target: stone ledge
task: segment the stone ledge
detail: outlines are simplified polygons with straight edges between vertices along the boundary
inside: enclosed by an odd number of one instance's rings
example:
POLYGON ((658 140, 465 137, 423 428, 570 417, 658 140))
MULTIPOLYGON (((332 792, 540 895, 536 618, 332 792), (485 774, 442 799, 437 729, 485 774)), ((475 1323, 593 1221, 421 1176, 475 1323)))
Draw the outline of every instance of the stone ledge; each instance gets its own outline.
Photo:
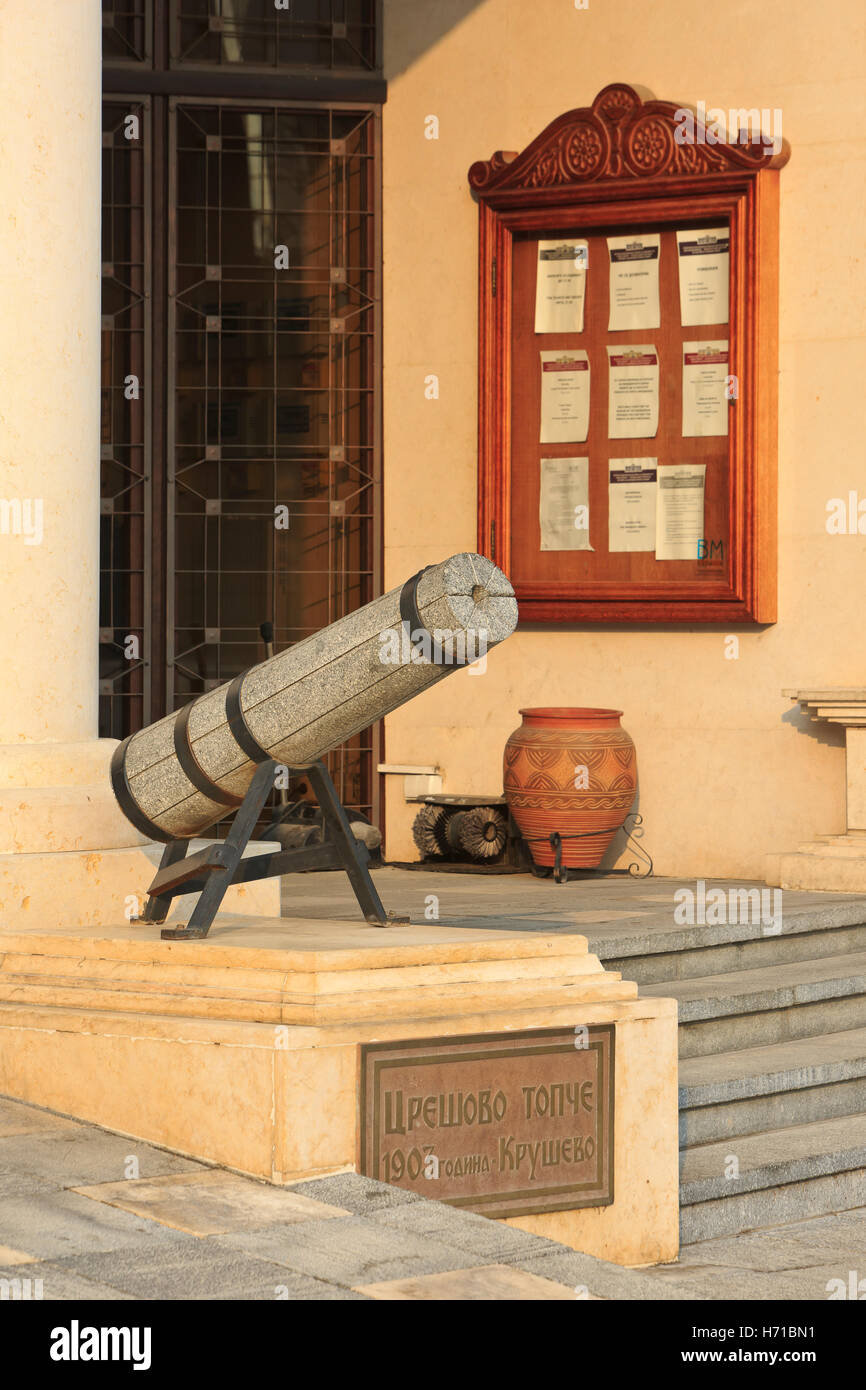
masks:
POLYGON ((223 918, 218 927, 226 944, 162 942, 153 926, 104 928, 91 936, 56 934, 35 936, 0 933, 0 1000, 14 1004, 166 1016, 295 1025, 391 1018, 411 1021, 461 1011, 483 1012, 494 993, 498 1007, 551 1008, 579 996, 586 1001, 636 998, 637 986, 602 968, 582 937, 478 933, 483 939, 467 940, 467 932, 451 933, 452 940, 428 941, 448 934, 444 929, 358 927, 354 924, 290 921, 271 924, 268 919, 250 918, 246 926, 223 918), (254 944, 263 937, 282 938, 283 946, 267 950, 254 944), (392 932, 401 936, 399 944, 389 944, 392 932))

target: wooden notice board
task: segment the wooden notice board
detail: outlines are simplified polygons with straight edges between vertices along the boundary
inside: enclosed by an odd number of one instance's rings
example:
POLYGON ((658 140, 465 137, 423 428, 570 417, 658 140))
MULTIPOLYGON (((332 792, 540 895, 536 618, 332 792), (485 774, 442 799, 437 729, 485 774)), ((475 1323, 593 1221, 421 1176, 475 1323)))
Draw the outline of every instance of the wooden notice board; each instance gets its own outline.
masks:
POLYGON ((469 170, 480 213, 479 448, 479 548, 504 569, 515 586, 523 622, 721 623, 774 621, 776 581, 776 440, 778 172, 790 153, 757 140, 716 143, 695 119, 690 142, 681 143, 683 107, 641 98, 633 88, 618 83, 603 90, 592 105, 559 117, 519 155, 499 154, 469 170), (657 557, 655 549, 621 550, 609 526, 609 509, 617 460, 655 460, 660 487, 671 465, 705 466, 700 540, 675 559, 657 557), (630 247, 657 237, 659 326, 611 330, 610 324, 610 237, 630 247), (652 345, 658 358, 658 421, 643 437, 609 438, 610 352, 618 364, 626 359, 617 352, 652 345), (542 352, 556 362, 579 356, 589 368, 589 406, 585 441, 542 443, 542 352), (677 233, 687 247, 714 236, 728 248, 729 294, 725 311, 714 323, 683 324, 677 233), (582 329, 536 332, 536 293, 541 241, 561 254, 578 241, 585 273, 582 329), (541 526, 544 459, 584 459, 589 549, 556 548, 541 526), (724 375, 726 434, 683 434, 684 364, 704 360, 707 349, 684 356, 684 345, 725 341, 728 355, 724 375))

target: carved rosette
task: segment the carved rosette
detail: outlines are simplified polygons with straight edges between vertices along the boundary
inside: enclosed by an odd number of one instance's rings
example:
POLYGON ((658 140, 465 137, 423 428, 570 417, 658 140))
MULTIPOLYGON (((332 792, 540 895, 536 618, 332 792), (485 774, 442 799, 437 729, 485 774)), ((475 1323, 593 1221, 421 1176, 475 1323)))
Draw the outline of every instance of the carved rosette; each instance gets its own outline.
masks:
POLYGON ((649 177, 657 175, 670 168, 675 144, 672 123, 666 121, 659 115, 643 115, 633 122, 627 131, 625 156, 628 167, 639 177, 649 177))
POLYGON ((575 109, 556 119, 519 155, 498 152, 490 160, 474 163, 469 172, 469 183, 476 192, 545 189, 612 179, 649 179, 670 176, 705 176, 720 173, 783 167, 791 154, 786 141, 778 153, 759 144, 713 143, 695 120, 695 142, 681 143, 683 105, 653 100, 644 101, 636 90, 626 84, 611 84, 599 93, 591 107, 575 109))
POLYGON ((590 180, 596 178, 601 172, 609 156, 610 150, 610 141, 602 123, 598 121, 592 122, 588 121, 574 125, 563 141, 563 166, 568 177, 581 180, 590 180))
POLYGON ((641 106, 641 99, 635 89, 626 84, 610 84, 599 93, 593 104, 593 109, 606 122, 614 125, 620 123, 635 113, 641 106))

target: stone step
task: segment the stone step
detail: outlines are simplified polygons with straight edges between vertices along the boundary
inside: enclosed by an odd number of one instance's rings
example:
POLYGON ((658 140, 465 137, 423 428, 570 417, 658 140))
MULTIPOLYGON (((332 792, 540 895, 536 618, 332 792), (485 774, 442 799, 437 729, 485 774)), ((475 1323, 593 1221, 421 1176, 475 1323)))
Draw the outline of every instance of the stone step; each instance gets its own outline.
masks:
POLYGON ((866 853, 856 853, 850 857, 833 855, 829 846, 816 842, 806 851, 782 854, 777 859, 775 872, 782 889, 814 892, 835 891, 851 894, 866 894, 866 853))
POLYGON ((845 837, 827 837, 818 840, 800 843, 797 847, 796 853, 811 854, 819 854, 833 858, 860 860, 866 860, 866 841, 859 840, 853 841, 845 837))
POLYGON ((835 834, 819 835, 814 843, 832 845, 845 845, 861 847, 864 854, 866 854, 866 830, 850 830, 843 834, 835 834))
POLYGON ((866 1027, 866 951, 710 976, 668 981, 641 986, 644 997, 675 997, 678 1001, 680 1058, 688 1058, 763 1046, 795 1039, 866 1027))
POLYGON ((680 1201, 681 1207, 681 1242, 685 1244, 754 1228, 863 1205, 866 1198, 866 1115, 855 1115, 787 1127, 685 1149, 681 1155, 680 1201))
POLYGON ((678 926, 673 923, 673 898, 670 925, 643 927, 635 921, 618 927, 604 921, 595 926, 581 925, 591 949, 607 967, 642 985, 711 975, 801 960, 811 960, 866 950, 866 901, 845 899, 837 904, 787 910, 782 896, 782 933, 769 935, 760 923, 742 922, 678 926))
POLYGON ((866 1112, 866 1027, 761 1047, 681 1060, 679 1072, 680 1144, 685 1148, 748 1134, 866 1112))
MULTIPOLYGON (((584 928, 591 950, 609 968, 638 983, 643 997, 676 997, 679 1011, 680 1068, 681 1222, 683 1243, 860 1205, 866 1200, 866 918, 866 901, 856 897, 789 907, 783 895, 780 933, 758 920, 736 921, 737 915, 759 917, 759 912, 725 913, 734 921, 675 925, 673 894, 669 921, 604 923, 584 928), (726 1178, 732 1155, 740 1162, 738 1178, 726 1178)), ((850 861, 850 844, 844 842, 836 859, 850 861)), ((779 901, 767 895, 763 905, 773 913, 779 901)))

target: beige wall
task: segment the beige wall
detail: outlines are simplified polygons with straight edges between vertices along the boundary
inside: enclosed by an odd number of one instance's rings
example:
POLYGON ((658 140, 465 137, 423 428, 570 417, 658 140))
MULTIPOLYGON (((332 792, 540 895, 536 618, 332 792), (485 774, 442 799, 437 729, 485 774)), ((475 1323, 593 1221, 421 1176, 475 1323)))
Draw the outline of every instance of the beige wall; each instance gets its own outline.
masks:
MULTIPOLYGON (((384 114, 385 556, 387 586, 457 550, 476 548, 476 345, 477 211, 465 178, 470 163, 499 149, 520 150, 561 112, 588 103, 612 80, 649 87, 658 98, 711 106, 780 108, 793 156, 781 176, 779 621, 765 630, 740 629, 739 660, 726 660, 723 630, 524 628, 491 655, 486 676, 458 672, 387 719, 387 761, 441 765, 447 792, 500 790, 502 747, 524 704, 606 705, 621 708, 638 750, 641 807, 657 874, 763 876, 765 855, 821 833, 845 829, 844 731, 793 721, 782 687, 865 683, 866 539, 826 534, 826 502, 857 488, 866 496, 864 449, 866 259, 863 250, 866 71, 866 14, 859 0, 841 0, 832 10, 800 0, 689 9, 676 0, 591 0, 584 12, 567 0, 450 0, 456 26, 422 56, 410 61, 428 6, 385 0, 386 75, 393 75, 384 114), (424 378, 432 372, 440 378, 440 399, 425 400, 424 378), (439 117, 439 140, 424 139, 426 116, 439 117)), ((410 831, 414 808, 403 803, 401 780, 389 777, 388 858, 415 858, 410 831)))

